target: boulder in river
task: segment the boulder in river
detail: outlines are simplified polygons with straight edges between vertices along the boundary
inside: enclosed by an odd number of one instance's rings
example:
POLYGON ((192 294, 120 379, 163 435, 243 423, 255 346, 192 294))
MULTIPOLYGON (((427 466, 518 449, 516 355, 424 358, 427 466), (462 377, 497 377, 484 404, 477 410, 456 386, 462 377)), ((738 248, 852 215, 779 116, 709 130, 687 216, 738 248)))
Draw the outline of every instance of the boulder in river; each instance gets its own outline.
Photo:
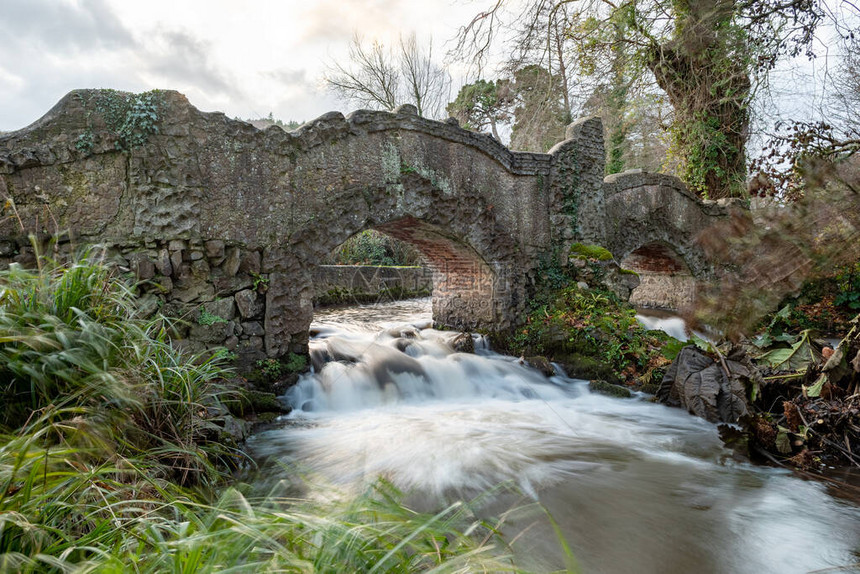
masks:
POLYGON ((665 374, 657 394, 658 400, 668 405, 684 408, 693 414, 712 422, 722 422, 735 423, 749 410, 744 381, 752 377, 749 368, 740 362, 726 359, 716 360, 692 345, 683 348, 665 374))

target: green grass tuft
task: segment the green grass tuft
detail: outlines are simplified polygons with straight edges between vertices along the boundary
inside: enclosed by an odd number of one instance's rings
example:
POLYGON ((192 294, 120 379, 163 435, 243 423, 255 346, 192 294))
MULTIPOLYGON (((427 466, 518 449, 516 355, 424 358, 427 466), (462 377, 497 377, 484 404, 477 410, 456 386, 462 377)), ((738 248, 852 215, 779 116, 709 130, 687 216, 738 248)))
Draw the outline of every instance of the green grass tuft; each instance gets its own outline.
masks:
MULTIPOLYGON (((164 319, 145 321, 136 318, 132 293, 112 270, 91 258, 64 266, 41 259, 39 271, 28 272, 16 267, 0 272, 0 399, 5 407, 0 412, 0 572, 200 573, 217 572, 517 572, 494 526, 476 517, 468 504, 458 503, 431 514, 411 510, 394 487, 382 481, 364 495, 334 502, 316 502, 286 499, 278 496, 250 497, 243 486, 232 486, 231 469, 244 461, 241 453, 218 443, 225 390, 219 383, 226 372, 216 360, 181 356, 167 341, 164 319)), ((287 368, 298 368, 301 361, 293 355, 287 368)))

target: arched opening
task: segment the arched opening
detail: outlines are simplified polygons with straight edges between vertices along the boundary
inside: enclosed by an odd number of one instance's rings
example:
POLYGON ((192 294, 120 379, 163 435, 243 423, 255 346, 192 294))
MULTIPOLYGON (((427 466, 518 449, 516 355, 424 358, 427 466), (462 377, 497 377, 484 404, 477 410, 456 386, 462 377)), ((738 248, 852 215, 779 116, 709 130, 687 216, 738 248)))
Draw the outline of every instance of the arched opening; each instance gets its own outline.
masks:
POLYGON ((689 267, 671 246, 662 242, 652 242, 634 250, 621 260, 622 267, 636 271, 640 276, 640 285, 631 292, 630 303, 638 306, 674 310, 680 310, 692 304, 695 292, 695 280, 689 267))
MULTIPOLYGON (((387 235, 416 249, 420 254, 423 267, 336 266, 318 265, 313 274, 315 304, 357 304, 385 302, 400 298, 432 295, 432 311, 434 324, 449 328, 468 330, 492 324, 494 319, 494 286, 496 274, 476 250, 431 224, 409 216, 366 227, 387 235)), ((360 229, 353 237, 365 229, 360 229)))

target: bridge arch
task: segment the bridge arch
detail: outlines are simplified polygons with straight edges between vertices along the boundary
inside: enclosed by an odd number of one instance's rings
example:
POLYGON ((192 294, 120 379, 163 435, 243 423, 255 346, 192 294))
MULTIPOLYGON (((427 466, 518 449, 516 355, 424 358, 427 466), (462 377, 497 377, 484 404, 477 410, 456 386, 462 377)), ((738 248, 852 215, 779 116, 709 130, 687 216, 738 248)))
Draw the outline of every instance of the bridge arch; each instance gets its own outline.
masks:
POLYGON ((631 303, 677 309, 690 305, 695 295, 695 280, 713 278, 714 269, 698 241, 698 235, 712 226, 715 221, 726 216, 730 201, 702 201, 692 194, 680 180, 672 176, 650 173, 634 170, 606 177, 604 183, 604 214, 606 222, 605 246, 622 265, 640 273, 640 286, 631 294, 631 303))
MULTIPOLYGON (((430 179, 412 170, 405 170, 396 180, 384 186, 354 185, 336 192, 333 200, 316 211, 313 224, 302 226, 283 237, 281 260, 269 264, 277 271, 269 288, 293 301, 288 305, 273 305, 274 309, 289 307, 289 313, 266 313, 266 334, 284 333, 276 340, 305 343, 301 333, 306 333, 313 315, 313 272, 327 255, 349 238, 367 229, 375 229, 414 246, 422 253, 433 273, 433 321, 440 326, 464 330, 481 329, 497 330, 511 326, 515 319, 511 311, 524 307, 526 280, 523 270, 528 264, 512 233, 500 222, 497 211, 481 194, 467 188, 454 195, 430 179)), ((272 350, 276 353, 289 352, 288 348, 272 350)))

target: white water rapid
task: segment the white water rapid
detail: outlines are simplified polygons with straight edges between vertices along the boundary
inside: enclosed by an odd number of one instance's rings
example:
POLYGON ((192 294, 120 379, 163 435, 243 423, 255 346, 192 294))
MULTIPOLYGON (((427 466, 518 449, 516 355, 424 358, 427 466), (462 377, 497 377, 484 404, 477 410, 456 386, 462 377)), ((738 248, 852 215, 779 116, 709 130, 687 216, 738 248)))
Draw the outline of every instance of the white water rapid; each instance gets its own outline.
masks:
MULTIPOLYGON (((476 354, 454 352, 450 344, 457 334, 429 329, 429 299, 382 306, 317 313, 311 346, 316 373, 305 376, 285 397, 295 409, 280 427, 260 433, 250 441, 254 454, 284 461, 307 475, 348 490, 382 476, 425 501, 472 496, 505 482, 516 484, 523 496, 499 495, 486 508, 495 514, 537 498, 558 523, 585 573, 795 573, 823 571, 860 562, 860 508, 830 496, 821 483, 801 480, 787 471, 737 462, 721 444, 715 426, 682 411, 651 403, 644 396, 625 400, 589 393, 586 383, 558 375, 549 379, 515 359, 490 352, 479 339, 476 354)), ((522 566, 536 572, 563 568, 562 552, 546 517, 532 505, 510 515, 504 529, 522 566)))

